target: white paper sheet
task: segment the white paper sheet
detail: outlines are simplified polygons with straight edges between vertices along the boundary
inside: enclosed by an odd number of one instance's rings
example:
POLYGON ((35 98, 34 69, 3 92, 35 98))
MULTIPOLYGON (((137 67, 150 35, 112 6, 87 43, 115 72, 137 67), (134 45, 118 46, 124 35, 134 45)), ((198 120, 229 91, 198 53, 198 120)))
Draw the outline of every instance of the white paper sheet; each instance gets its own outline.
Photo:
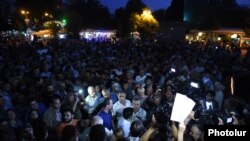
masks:
POLYGON ((171 116, 171 120, 179 122, 183 122, 187 117, 190 113, 195 105, 195 102, 191 99, 184 95, 179 93, 176 93, 176 95, 173 107, 171 116))

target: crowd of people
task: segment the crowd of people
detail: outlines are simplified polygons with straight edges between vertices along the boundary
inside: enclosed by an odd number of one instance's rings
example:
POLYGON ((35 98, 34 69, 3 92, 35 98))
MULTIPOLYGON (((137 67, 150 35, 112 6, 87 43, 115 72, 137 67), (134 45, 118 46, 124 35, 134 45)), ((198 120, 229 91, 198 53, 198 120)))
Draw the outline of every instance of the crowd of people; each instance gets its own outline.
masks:
POLYGON ((205 44, 152 41, 142 41, 136 44, 126 41, 108 42, 84 41, 73 39, 58 40, 54 39, 40 42, 29 42, 19 37, 0 38, 0 141, 53 141, 57 140, 64 141, 125 141, 157 141, 176 140, 180 141, 187 140, 202 141, 204 133, 203 126, 207 124, 220 125, 226 124, 239 125, 249 124, 250 108, 249 101, 230 91, 230 80, 237 74, 249 74, 250 62, 250 50, 243 57, 238 46, 223 47, 209 41, 205 44), (197 103, 185 121, 179 123, 170 120, 171 113, 176 93, 184 94, 197 103), (232 117, 232 121, 227 121, 228 117, 232 117))

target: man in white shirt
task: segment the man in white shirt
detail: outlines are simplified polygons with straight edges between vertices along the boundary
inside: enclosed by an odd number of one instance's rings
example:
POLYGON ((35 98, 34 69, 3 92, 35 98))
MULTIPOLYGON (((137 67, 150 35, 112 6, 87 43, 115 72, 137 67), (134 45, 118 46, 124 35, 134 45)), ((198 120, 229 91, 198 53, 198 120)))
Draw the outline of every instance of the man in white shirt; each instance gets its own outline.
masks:
POLYGON ((149 73, 145 73, 144 69, 142 67, 139 71, 139 73, 135 78, 135 82, 139 84, 144 87, 145 85, 145 79, 148 77, 146 76, 151 76, 151 74, 149 73))
POLYGON ((114 116, 118 119, 122 117, 123 109, 127 107, 132 107, 132 105, 130 101, 126 99, 126 93, 124 92, 119 92, 118 95, 118 100, 113 106, 113 116, 114 116))
POLYGON ((87 107, 85 107, 88 111, 89 114, 91 114, 96 107, 96 106, 100 104, 97 99, 101 96, 97 94, 96 95, 95 88, 93 86, 89 86, 88 89, 88 95, 85 99, 86 104, 85 106, 87 107))
POLYGON ((132 122, 133 108, 129 107, 128 107, 124 109, 123 112, 123 117, 118 120, 118 122, 117 127, 122 129, 124 133, 124 137, 127 138, 129 137, 130 129, 131 124, 132 122))

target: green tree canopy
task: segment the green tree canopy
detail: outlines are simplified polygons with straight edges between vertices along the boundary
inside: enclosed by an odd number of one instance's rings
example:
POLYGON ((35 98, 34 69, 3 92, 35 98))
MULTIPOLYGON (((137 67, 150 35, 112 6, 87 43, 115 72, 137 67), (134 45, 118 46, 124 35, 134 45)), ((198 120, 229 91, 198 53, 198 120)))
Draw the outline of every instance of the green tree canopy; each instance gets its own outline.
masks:
POLYGON ((157 30, 159 29, 159 25, 158 21, 154 18, 150 10, 146 8, 145 9, 144 7, 143 12, 139 13, 133 13, 132 17, 131 18, 132 24, 132 28, 134 31, 138 31, 143 34, 143 35, 147 37, 151 37, 151 36, 156 34, 157 30))

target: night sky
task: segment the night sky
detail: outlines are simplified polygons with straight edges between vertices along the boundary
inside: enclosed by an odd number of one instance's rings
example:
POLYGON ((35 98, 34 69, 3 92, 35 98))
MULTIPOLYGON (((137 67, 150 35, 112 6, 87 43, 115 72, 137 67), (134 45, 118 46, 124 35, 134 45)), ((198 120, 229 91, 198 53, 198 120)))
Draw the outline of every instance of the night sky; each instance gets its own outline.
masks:
MULTIPOLYGON (((153 11, 157 10, 163 8, 161 9, 165 9, 169 6, 170 6, 172 0, 142 0, 146 5, 147 6, 153 11)), ((107 6, 110 10, 111 13, 115 13, 114 12, 117 8, 122 7, 126 5, 127 0, 100 0, 103 5, 107 6)), ((250 5, 250 0, 238 0, 236 1, 240 4, 246 4, 250 5)))

